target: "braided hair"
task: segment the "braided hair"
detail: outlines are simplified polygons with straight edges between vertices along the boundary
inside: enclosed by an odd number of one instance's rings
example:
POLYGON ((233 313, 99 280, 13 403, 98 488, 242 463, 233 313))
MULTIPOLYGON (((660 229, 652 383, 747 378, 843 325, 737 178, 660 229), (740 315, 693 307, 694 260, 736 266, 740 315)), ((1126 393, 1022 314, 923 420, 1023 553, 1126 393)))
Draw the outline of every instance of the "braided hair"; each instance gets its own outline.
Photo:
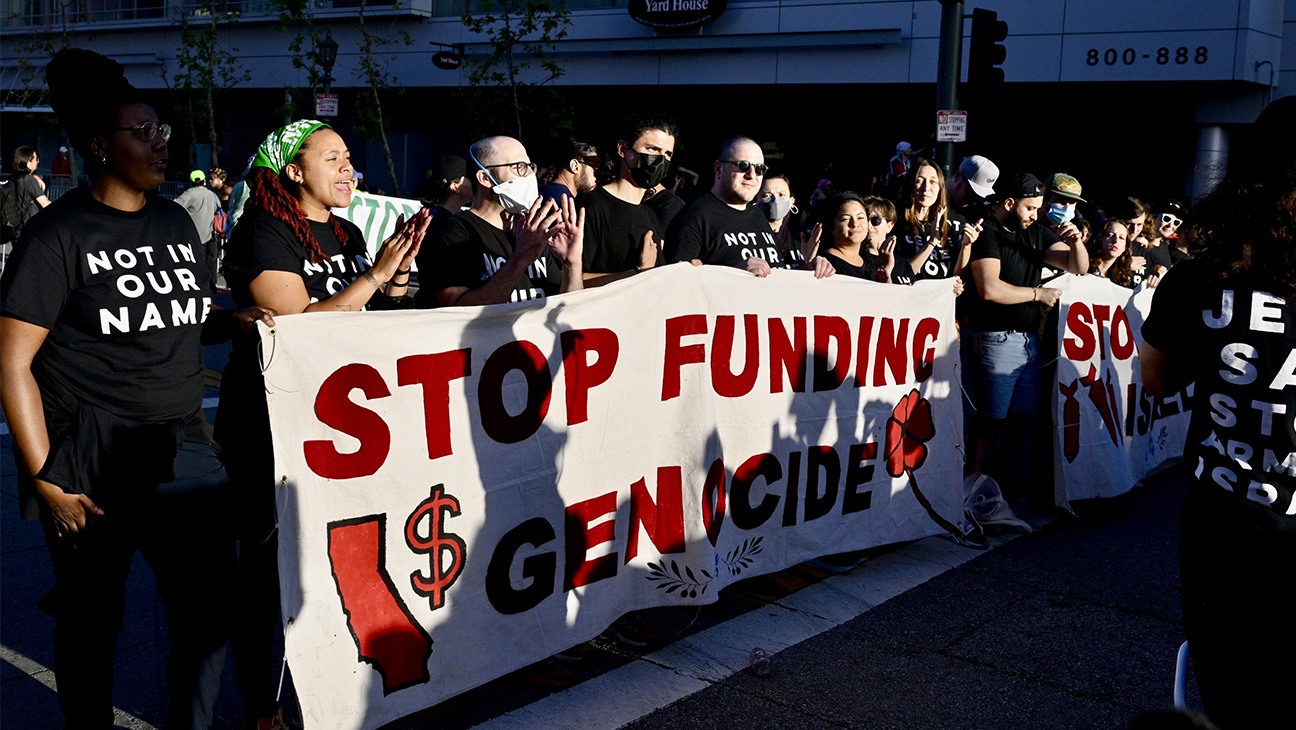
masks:
MULTIPOLYGON (((311 263, 323 263, 326 258, 297 197, 289 191, 297 189, 297 184, 288 178, 286 172, 277 174, 268 168, 259 166, 252 168, 246 179, 251 191, 247 205, 259 209, 284 222, 307 251, 311 263)), ((334 234, 345 249, 348 243, 348 237, 338 218, 330 210, 329 219, 334 234)), ((309 135, 301 146, 292 162, 299 162, 302 153, 310 143, 309 135)))

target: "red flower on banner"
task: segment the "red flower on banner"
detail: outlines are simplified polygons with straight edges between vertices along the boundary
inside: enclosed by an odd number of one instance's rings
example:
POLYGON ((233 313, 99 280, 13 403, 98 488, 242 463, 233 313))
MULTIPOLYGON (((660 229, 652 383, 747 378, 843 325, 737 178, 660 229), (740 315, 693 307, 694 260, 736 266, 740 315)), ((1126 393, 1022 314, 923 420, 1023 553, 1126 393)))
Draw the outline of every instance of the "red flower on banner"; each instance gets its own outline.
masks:
POLYGON ((918 390, 914 389, 897 404, 887 422, 885 454, 887 472, 893 477, 910 474, 925 462, 928 452, 925 443, 934 437, 935 432, 930 403, 922 397, 918 390))

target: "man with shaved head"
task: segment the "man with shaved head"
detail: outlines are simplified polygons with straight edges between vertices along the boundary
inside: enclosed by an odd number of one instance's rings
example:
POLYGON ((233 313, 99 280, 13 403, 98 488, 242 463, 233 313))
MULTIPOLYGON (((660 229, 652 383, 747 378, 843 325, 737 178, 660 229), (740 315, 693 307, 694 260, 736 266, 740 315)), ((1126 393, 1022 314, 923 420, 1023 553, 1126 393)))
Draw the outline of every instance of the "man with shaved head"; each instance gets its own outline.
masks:
POLYGON ((666 238, 666 257, 669 262, 690 261, 696 264, 717 264, 742 268, 758 276, 767 276, 772 268, 782 266, 773 232, 764 216, 751 204, 760 191, 763 177, 767 169, 761 147, 749 137, 735 137, 724 143, 715 164, 715 181, 711 190, 676 218, 666 238))
POLYGON ((421 274, 439 306, 465 306, 530 300, 582 288, 583 215, 578 214, 571 197, 559 204, 539 199, 534 166, 520 141, 499 135, 481 140, 470 146, 469 156, 476 169, 471 177, 474 193, 471 207, 452 216, 428 236, 436 254, 421 274))

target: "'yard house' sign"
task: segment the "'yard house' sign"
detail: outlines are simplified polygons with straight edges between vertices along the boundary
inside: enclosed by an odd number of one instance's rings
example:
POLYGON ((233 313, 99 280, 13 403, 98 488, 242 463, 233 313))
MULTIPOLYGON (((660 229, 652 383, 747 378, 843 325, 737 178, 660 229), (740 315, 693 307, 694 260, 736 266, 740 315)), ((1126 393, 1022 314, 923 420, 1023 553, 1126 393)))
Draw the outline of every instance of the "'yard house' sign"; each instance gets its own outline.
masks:
POLYGON ((726 10, 727 0, 630 0, 629 13, 633 19, 648 26, 660 28, 681 28, 702 25, 718 19, 726 10))

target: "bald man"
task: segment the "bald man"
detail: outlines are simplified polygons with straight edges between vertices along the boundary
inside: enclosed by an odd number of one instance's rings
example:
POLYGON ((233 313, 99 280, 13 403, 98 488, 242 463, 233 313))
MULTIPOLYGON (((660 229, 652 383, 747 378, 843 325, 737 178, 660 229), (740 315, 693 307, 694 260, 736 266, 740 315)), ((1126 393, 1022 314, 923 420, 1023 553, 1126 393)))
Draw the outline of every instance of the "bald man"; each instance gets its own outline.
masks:
POLYGON ((690 261, 696 264, 716 264, 741 268, 758 276, 767 276, 772 267, 782 267, 774 234, 764 215, 750 203, 758 196, 767 169, 760 145, 747 137, 735 137, 724 144, 715 163, 715 181, 711 190, 676 218, 666 238, 666 257, 669 262, 690 261))
POLYGON ((521 142, 510 137, 497 136, 481 140, 470 146, 470 159, 476 168, 472 176, 474 195, 471 207, 450 217, 430 236, 435 252, 432 265, 420 271, 438 306, 467 306, 531 300, 582 289, 583 215, 578 214, 570 197, 561 204, 539 199, 534 166, 521 142))

